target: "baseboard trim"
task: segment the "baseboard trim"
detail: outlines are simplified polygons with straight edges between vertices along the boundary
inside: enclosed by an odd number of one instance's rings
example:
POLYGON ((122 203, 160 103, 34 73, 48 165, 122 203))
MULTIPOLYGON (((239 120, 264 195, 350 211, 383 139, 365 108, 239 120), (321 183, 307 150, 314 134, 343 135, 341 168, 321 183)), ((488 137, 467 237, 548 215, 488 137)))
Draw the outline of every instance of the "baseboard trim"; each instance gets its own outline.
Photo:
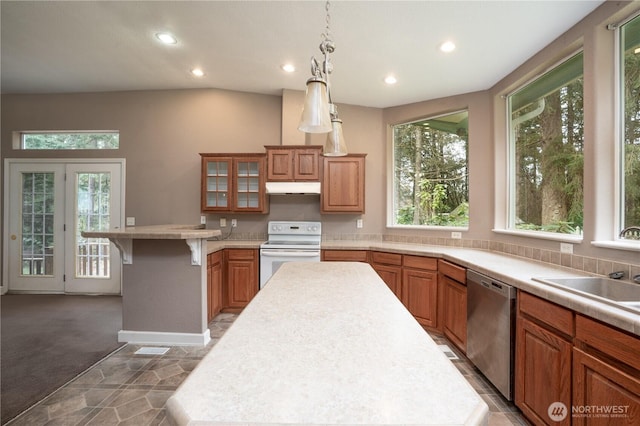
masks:
POLYGON ((210 331, 208 328, 201 334, 195 333, 157 332, 149 331, 136 331, 120 330, 118 333, 118 341, 123 343, 136 344, 162 345, 173 346, 206 346, 210 340, 210 331))

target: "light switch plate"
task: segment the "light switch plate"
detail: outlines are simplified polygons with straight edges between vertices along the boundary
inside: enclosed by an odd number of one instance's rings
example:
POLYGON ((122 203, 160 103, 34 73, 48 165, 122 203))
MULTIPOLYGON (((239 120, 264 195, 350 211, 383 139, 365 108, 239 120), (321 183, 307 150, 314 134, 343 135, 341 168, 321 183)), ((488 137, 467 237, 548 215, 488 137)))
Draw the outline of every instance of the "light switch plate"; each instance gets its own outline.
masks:
POLYGON ((356 226, 358 229, 363 228, 363 220, 361 219, 357 219, 356 226))
POLYGON ((135 226, 135 217, 126 217, 126 226, 135 226))
POLYGON ((231 225, 233 228, 237 227, 237 219, 231 219, 231 225))
POLYGON ((206 225, 206 217, 205 215, 201 215, 200 220, 200 224, 202 225, 206 225))
POLYGON ((223 228, 227 226, 226 219, 227 218, 220 218, 220 227, 223 228))
POLYGON ((454 239, 461 239, 461 232, 460 232, 455 231, 451 232, 451 238, 454 239))

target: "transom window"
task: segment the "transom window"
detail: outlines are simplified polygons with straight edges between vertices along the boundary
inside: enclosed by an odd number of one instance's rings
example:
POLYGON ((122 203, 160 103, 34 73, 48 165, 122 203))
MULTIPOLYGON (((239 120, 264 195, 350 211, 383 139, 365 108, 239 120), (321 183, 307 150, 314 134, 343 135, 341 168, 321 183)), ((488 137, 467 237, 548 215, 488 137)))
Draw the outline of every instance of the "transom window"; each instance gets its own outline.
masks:
POLYGON ((537 79, 508 96, 508 116, 510 144, 510 210, 509 229, 581 235, 583 226, 583 133, 584 125, 583 102, 583 53, 578 53, 537 79))
POLYGON ((26 150, 94 150, 119 149, 119 132, 111 131, 74 131, 70 132, 20 132, 20 148, 26 150))
POLYGON ((449 227, 468 227, 469 219, 468 195, 468 112, 465 110, 393 126, 393 202, 392 225, 434 226, 449 227))
POLYGON ((621 155, 620 161, 621 179, 620 210, 621 216, 620 221, 621 227, 618 231, 622 240, 640 240, 640 17, 639 15, 621 27, 621 74, 623 111, 621 155))

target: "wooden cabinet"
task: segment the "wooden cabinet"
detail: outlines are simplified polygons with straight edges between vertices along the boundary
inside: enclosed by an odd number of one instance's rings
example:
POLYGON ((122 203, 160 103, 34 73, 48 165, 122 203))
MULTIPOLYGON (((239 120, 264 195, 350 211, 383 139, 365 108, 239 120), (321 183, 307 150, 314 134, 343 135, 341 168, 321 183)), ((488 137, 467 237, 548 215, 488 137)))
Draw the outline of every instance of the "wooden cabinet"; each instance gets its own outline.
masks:
POLYGON ((576 315, 576 337, 573 352, 573 406, 584 411, 573 416, 573 425, 600 424, 630 425, 639 423, 640 417, 640 355, 640 338, 581 315, 576 315), (600 407, 600 412, 591 416, 584 412, 585 407, 600 407))
POLYGON ((320 181, 320 158, 322 150, 322 146, 288 146, 265 146, 267 154, 267 181, 320 181))
POLYGON ((372 251, 370 256, 372 269, 373 268, 396 296, 401 300, 402 288, 402 255, 398 254, 372 251))
POLYGON ((322 250, 321 255, 322 261, 348 261, 361 262, 368 263, 368 251, 364 250, 322 250))
POLYGON ((207 255, 207 322, 210 322, 221 310, 223 305, 222 294, 223 281, 222 280, 222 251, 218 251, 207 255))
POLYGON ((259 282, 258 278, 259 274, 259 261, 257 249, 226 249, 224 252, 225 274, 225 285, 223 288, 223 295, 226 311, 237 312, 246 306, 258 292, 259 282))
POLYGON ((439 279, 438 277, 439 291, 439 301, 441 304, 439 309, 441 326, 443 334, 457 347, 461 350, 466 353, 467 315, 467 299, 466 276, 466 269, 452 263, 440 259, 438 263, 439 279))
POLYGON ((265 183, 266 156, 262 154, 201 154, 202 159, 201 174, 201 211, 210 213, 221 212, 241 212, 268 213, 268 206, 265 183))
POLYGON ((417 256, 403 255, 403 262, 401 300, 407 308, 421 325, 436 329, 437 327, 437 259, 417 256))
POLYGON ((570 411, 572 400, 571 394, 572 370, 572 339, 574 327, 574 312, 524 292, 519 291, 518 296, 518 307, 516 331, 515 390, 515 403, 525 416, 535 424, 558 425, 571 425, 571 416, 569 412, 564 420, 559 421, 549 418, 549 406, 555 402, 562 402, 570 411))
POLYGON ((350 154, 350 155, 338 157, 323 157, 323 171, 321 201, 321 213, 364 213, 365 209, 365 158, 366 154, 350 154))

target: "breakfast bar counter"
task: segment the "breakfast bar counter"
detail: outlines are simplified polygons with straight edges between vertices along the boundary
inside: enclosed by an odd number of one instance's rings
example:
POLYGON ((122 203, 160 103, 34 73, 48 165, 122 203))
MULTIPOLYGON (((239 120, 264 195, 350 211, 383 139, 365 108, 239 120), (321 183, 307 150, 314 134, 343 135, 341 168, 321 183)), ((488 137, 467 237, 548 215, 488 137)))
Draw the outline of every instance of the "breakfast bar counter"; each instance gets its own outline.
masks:
POLYGON ((204 229, 198 225, 176 225, 172 224, 86 232, 81 234, 88 238, 108 238, 118 247, 122 260, 122 285, 123 329, 118 332, 119 342, 168 345, 206 345, 211 338, 207 322, 207 257, 207 240, 220 235, 220 230, 204 229))
POLYGON ((359 424, 364 425, 427 425, 434 424, 461 425, 486 424, 488 417, 487 405, 368 264, 348 262, 293 262, 284 264, 246 308, 231 327, 167 402, 169 418, 176 425, 264 424, 317 425, 359 424))

